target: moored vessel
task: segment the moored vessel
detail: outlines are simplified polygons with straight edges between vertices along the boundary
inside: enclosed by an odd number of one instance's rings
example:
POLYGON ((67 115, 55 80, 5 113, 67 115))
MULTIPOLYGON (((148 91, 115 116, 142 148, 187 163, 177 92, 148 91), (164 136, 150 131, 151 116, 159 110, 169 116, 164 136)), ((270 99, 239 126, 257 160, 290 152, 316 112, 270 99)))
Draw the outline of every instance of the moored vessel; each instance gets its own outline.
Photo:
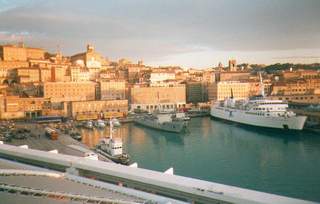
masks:
POLYGON ((210 113, 212 117, 226 120, 243 124, 261 127, 274 128, 283 129, 302 130, 306 121, 307 117, 305 116, 300 116, 296 115, 293 111, 288 110, 288 103, 281 100, 269 100, 264 97, 263 85, 261 84, 261 95, 253 97, 247 100, 235 100, 231 88, 231 97, 226 99, 223 101, 219 101, 212 105, 210 113))
POLYGON ((101 139, 99 143, 96 146, 96 151, 106 157, 117 163, 128 165, 130 161, 129 155, 123 152, 123 146, 122 139, 118 138, 113 138, 113 133, 114 129, 113 128, 113 123, 111 119, 110 121, 110 133, 109 137, 101 139))
POLYGON ((175 115, 169 112, 155 112, 152 114, 147 114, 141 115, 135 118, 134 122, 137 124, 145 126, 151 128, 164 131, 171 132, 179 133, 185 130, 186 128, 186 122, 183 120, 173 120, 173 116, 175 115))
POLYGON ((84 127, 88 129, 93 129, 93 122, 91 121, 87 121, 86 123, 85 121, 84 127))
POLYGON ((100 119, 99 118, 96 122, 95 120, 94 126, 97 128, 105 128, 105 126, 106 126, 104 121, 100 119))

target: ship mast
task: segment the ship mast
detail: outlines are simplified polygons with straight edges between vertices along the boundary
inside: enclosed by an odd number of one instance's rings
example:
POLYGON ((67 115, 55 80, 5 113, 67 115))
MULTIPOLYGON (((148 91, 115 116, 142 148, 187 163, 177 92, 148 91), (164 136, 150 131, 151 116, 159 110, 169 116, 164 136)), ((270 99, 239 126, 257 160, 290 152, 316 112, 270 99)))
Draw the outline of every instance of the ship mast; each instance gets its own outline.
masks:
POLYGON ((262 77, 261 72, 259 72, 260 84, 260 93, 262 97, 265 97, 264 88, 263 80, 262 77))
POLYGON ((110 119, 109 125, 110 127, 110 136, 109 134, 110 139, 112 139, 113 133, 113 122, 111 117, 110 119))
POLYGON ((233 89, 231 87, 231 97, 229 98, 233 99, 234 98, 233 93, 233 89))

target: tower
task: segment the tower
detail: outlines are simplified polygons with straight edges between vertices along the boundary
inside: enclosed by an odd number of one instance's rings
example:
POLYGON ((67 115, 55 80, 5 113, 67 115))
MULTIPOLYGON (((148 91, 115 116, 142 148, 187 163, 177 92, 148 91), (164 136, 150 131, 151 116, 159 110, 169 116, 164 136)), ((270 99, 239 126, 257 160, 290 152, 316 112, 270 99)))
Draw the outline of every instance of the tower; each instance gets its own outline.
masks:
POLYGON ((236 62, 236 60, 232 59, 233 60, 229 60, 229 71, 237 71, 236 62))
POLYGON ((87 44, 87 52, 93 52, 94 50, 94 46, 89 44, 87 44))

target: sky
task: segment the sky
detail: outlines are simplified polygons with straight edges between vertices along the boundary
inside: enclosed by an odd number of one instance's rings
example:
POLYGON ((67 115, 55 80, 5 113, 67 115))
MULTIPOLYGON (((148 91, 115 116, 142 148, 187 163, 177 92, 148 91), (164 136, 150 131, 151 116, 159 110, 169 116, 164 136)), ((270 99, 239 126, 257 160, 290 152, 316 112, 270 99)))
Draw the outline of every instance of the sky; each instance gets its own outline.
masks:
POLYGON ((57 0, 53 1, 39 0, 0 0, 0 44, 9 43, 15 43, 23 40, 27 46, 41 47, 51 52, 61 50, 64 55, 72 55, 84 51, 88 43, 93 44, 97 51, 113 61, 123 58, 127 58, 133 61, 143 60, 145 64, 157 66, 176 65, 188 68, 205 68, 217 66, 220 61, 226 66, 229 59, 236 59, 238 63, 255 63, 260 64, 287 63, 320 63, 320 0, 106 0, 57 0))

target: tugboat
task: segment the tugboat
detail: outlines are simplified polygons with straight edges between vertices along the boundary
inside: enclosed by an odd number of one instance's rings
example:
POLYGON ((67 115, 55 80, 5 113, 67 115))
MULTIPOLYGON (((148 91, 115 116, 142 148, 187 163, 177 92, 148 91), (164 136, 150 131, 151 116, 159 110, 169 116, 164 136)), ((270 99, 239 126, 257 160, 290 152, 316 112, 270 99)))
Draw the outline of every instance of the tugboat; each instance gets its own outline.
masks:
POLYGON ((145 126, 151 128, 164 131, 170 132, 179 133, 185 130, 187 125, 187 123, 182 119, 183 120, 179 119, 177 120, 173 118, 175 118, 175 114, 168 112, 160 111, 162 112, 158 111, 152 114, 148 114, 140 116, 135 118, 134 122, 137 124, 145 126))
POLYGON ((117 163, 123 164, 124 165, 128 165, 130 161, 129 155, 123 152, 123 147, 122 149, 123 144, 121 139, 111 137, 113 136, 113 125, 114 127, 112 120, 110 120, 110 133, 109 137, 100 140, 100 141, 96 146, 96 151, 106 157, 117 163))

